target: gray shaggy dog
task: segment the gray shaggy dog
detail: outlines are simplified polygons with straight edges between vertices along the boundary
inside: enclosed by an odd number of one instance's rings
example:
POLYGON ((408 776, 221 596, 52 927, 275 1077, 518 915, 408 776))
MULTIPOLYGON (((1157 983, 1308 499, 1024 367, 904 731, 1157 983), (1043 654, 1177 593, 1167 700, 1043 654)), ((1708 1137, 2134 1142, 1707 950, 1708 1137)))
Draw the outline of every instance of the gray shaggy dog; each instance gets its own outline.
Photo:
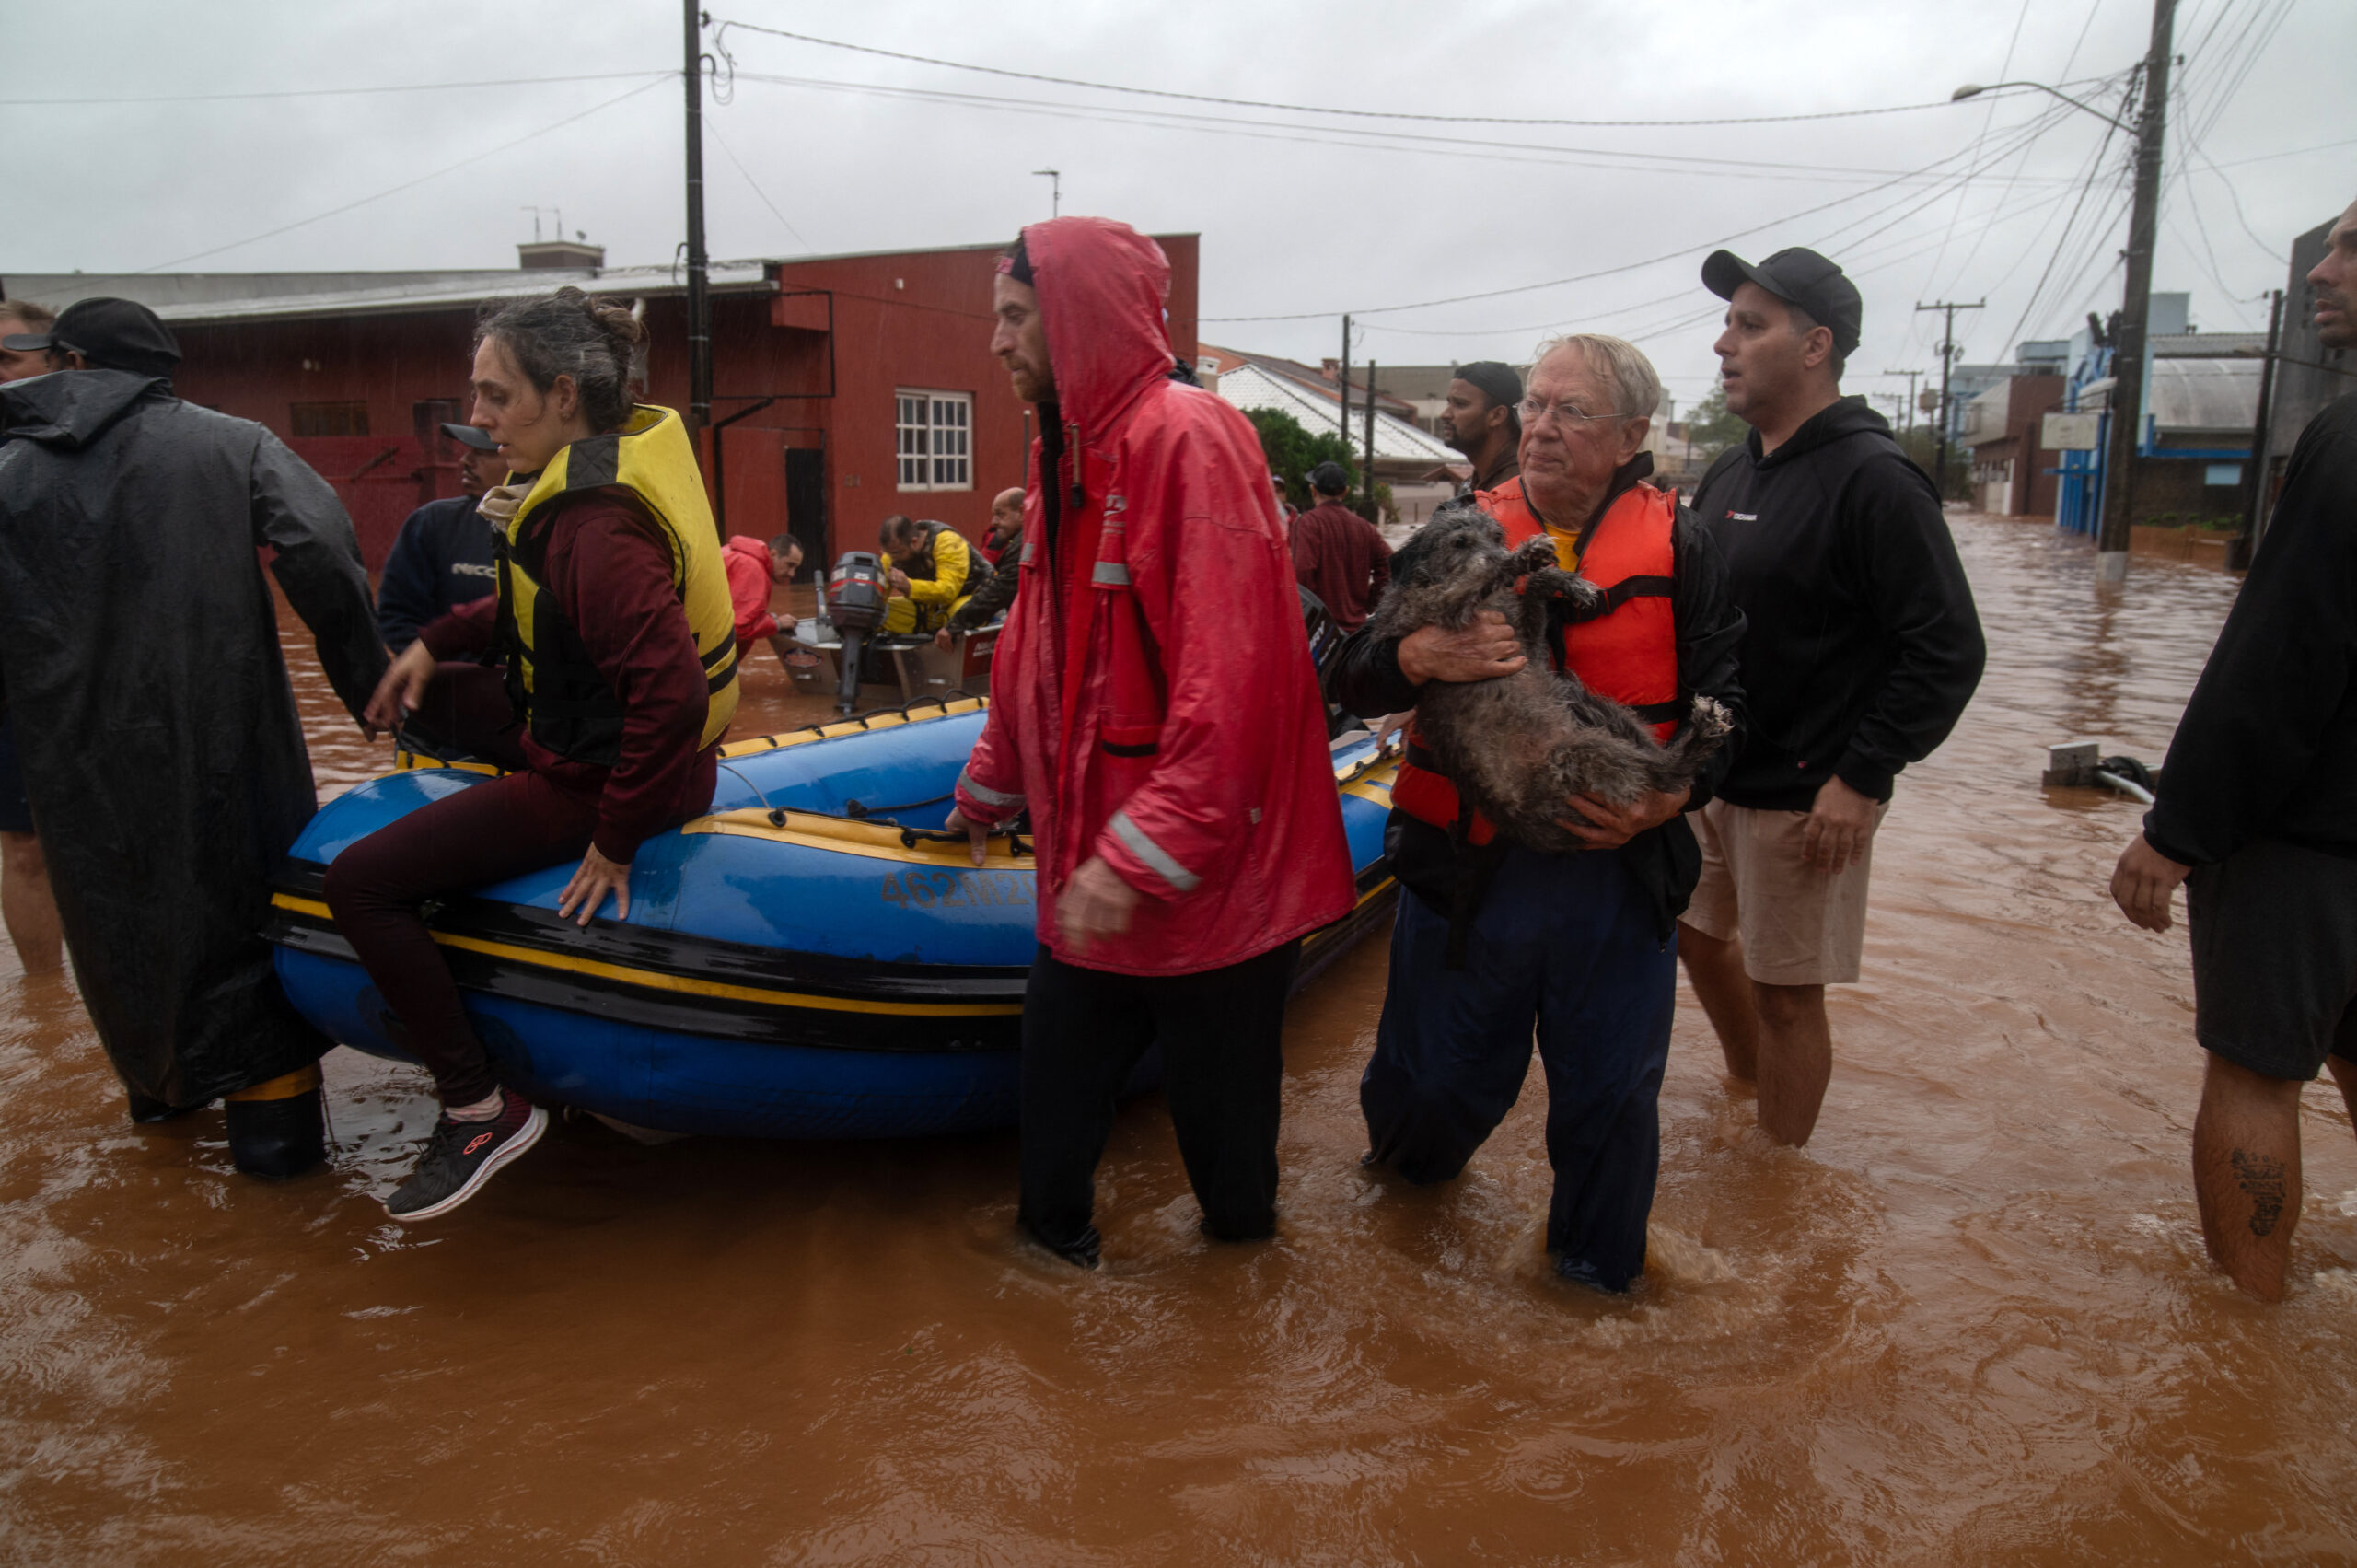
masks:
POLYGON ((1705 696, 1694 698, 1690 721, 1664 747, 1626 706, 1586 689, 1569 670, 1553 670, 1545 645, 1550 600, 1562 599, 1576 612, 1601 603, 1602 590, 1561 568, 1552 540, 1543 534, 1509 553, 1500 524, 1470 503, 1444 507, 1393 560, 1391 583, 1369 621, 1373 634, 1398 639, 1428 623, 1460 631, 1486 609, 1504 612, 1529 662, 1513 676, 1470 682, 1430 681, 1422 691, 1414 726, 1422 743, 1457 784, 1463 800, 1487 816, 1512 841, 1544 853, 1573 853, 1587 847, 1557 823, 1576 815, 1569 797, 1586 792, 1625 807, 1647 793, 1685 789, 1730 728, 1725 709, 1705 696))

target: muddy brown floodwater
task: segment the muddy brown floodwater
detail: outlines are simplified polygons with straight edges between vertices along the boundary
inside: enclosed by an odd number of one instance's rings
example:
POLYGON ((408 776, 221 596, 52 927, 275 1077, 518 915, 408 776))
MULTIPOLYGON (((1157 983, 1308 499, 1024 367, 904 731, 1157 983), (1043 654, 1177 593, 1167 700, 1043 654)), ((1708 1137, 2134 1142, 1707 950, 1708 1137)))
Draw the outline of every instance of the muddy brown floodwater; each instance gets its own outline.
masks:
MULTIPOLYGON (((1364 945, 1295 1005, 1288 1037, 1281 1237, 1260 1248, 1207 1247, 1159 1105, 1124 1111, 1100 1184, 1108 1267, 1085 1276, 1014 1247, 1011 1136, 851 1145, 688 1141, 649 1149, 573 1121, 448 1221, 403 1230, 377 1207, 434 1115, 423 1075, 338 1051, 328 1059, 337 1149, 331 1171, 273 1188, 231 1174, 216 1112, 138 1130, 75 1004, 64 988, 0 978, 0 1559, 38 1563, 1996 1563, 2357 1562, 2357 1146, 2332 1095, 2306 1101, 2307 1195, 2288 1301, 2272 1310, 2240 1298, 2204 1267, 2186 1162, 2198 1077, 2185 943, 2127 927, 2102 890, 2136 807, 2036 783, 2046 742, 2087 735, 2156 761, 2234 592, 2223 575, 2140 560, 2124 595, 2097 591, 2088 553, 2042 526, 1956 517, 1991 637, 1991 672, 1953 741, 1905 778, 1879 848, 1864 982, 1833 997, 1838 1066, 1816 1141, 1803 1153, 1764 1147, 1689 995, 1682 999, 1663 1107, 1664 1166, 1644 1288, 1620 1302, 1562 1286, 1544 1271, 1540 1083, 1452 1187, 1418 1192, 1362 1173, 1355 1089, 1386 978, 1383 944, 1364 945)), ((341 724, 305 651, 297 658, 329 793, 382 766, 341 724)), ((751 692, 760 724, 802 718, 774 677, 751 692)))

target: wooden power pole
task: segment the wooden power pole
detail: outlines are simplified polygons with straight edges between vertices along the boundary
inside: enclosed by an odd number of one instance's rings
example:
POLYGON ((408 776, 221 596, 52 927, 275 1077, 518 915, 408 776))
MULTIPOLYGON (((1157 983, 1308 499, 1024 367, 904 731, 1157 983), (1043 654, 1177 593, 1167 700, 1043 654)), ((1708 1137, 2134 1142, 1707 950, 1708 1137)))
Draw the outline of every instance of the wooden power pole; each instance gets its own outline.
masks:
POLYGON ((2167 94, 2171 59, 2175 0, 2154 0, 2150 48, 2144 65, 2137 133, 2136 171, 2126 261, 2125 296, 2112 350, 2113 388, 2108 400, 2109 424, 2105 462, 2097 564, 2098 581, 2124 582, 2131 534, 2133 470, 2143 419, 2142 398, 2167 94))

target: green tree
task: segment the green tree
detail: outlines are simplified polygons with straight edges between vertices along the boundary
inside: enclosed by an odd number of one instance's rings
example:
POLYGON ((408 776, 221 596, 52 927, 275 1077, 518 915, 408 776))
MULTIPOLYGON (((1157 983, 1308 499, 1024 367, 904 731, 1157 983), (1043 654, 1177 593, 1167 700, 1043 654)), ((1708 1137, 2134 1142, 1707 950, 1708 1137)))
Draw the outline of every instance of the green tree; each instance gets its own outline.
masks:
POLYGON ((1707 465, 1724 450, 1747 439, 1749 427, 1741 418, 1727 410, 1724 386, 1714 385, 1709 393, 1688 412, 1690 441, 1698 462, 1707 465))
POLYGON ((1312 435, 1292 414, 1277 409, 1248 410, 1247 416, 1255 426, 1270 467, 1283 482, 1289 501, 1300 508, 1312 504, 1306 477, 1309 470, 1324 461, 1339 462, 1352 477, 1353 494, 1357 488, 1357 470, 1350 446, 1336 431, 1323 430, 1312 435))

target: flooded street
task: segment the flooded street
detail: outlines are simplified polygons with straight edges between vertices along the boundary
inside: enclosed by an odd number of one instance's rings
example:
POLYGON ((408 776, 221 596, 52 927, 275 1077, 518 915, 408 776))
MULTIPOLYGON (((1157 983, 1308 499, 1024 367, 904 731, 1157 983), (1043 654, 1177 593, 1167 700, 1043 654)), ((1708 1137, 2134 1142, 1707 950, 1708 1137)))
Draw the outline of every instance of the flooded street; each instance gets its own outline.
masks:
MULTIPOLYGON (((1107 1268, 1085 1275, 1016 1247, 1013 1137, 860 1144, 637 1144, 574 1120, 454 1217, 409 1229, 378 1208, 435 1115, 424 1074, 338 1051, 328 1058, 333 1168, 280 1187, 233 1176, 217 1110, 138 1129, 69 988, 0 973, 0 1561, 11 1563, 1814 1563, 2357 1562, 2357 1144, 2328 1086, 2305 1099, 2306 1203, 2283 1306, 2246 1301, 2205 1267, 2186 1158, 2200 1074, 2184 932, 2138 933, 2112 910, 2104 884, 2141 808, 2098 792, 2039 789, 2045 745, 2086 736, 2156 764, 2235 590, 2221 573, 2140 559, 2124 594, 2096 590, 2091 552, 2039 523, 1952 517, 1990 635, 1990 673, 1952 742, 1903 778, 1878 849, 1864 984, 1831 993, 1836 1072, 1814 1143, 1798 1153, 1765 1145, 1689 992, 1682 995, 1663 1109, 1665 1158, 1645 1285, 1625 1302, 1581 1293, 1545 1269, 1541 1081, 1455 1185, 1420 1191, 1361 1172, 1356 1089, 1385 982, 1383 943, 1368 942, 1315 983, 1290 1015, 1280 1239, 1248 1249, 1207 1246, 1159 1103, 1125 1110, 1098 1184, 1107 1268)), ((289 634, 325 795, 388 765, 342 717, 298 629, 289 634)), ((742 734, 818 718, 763 651, 753 656, 742 734)))

